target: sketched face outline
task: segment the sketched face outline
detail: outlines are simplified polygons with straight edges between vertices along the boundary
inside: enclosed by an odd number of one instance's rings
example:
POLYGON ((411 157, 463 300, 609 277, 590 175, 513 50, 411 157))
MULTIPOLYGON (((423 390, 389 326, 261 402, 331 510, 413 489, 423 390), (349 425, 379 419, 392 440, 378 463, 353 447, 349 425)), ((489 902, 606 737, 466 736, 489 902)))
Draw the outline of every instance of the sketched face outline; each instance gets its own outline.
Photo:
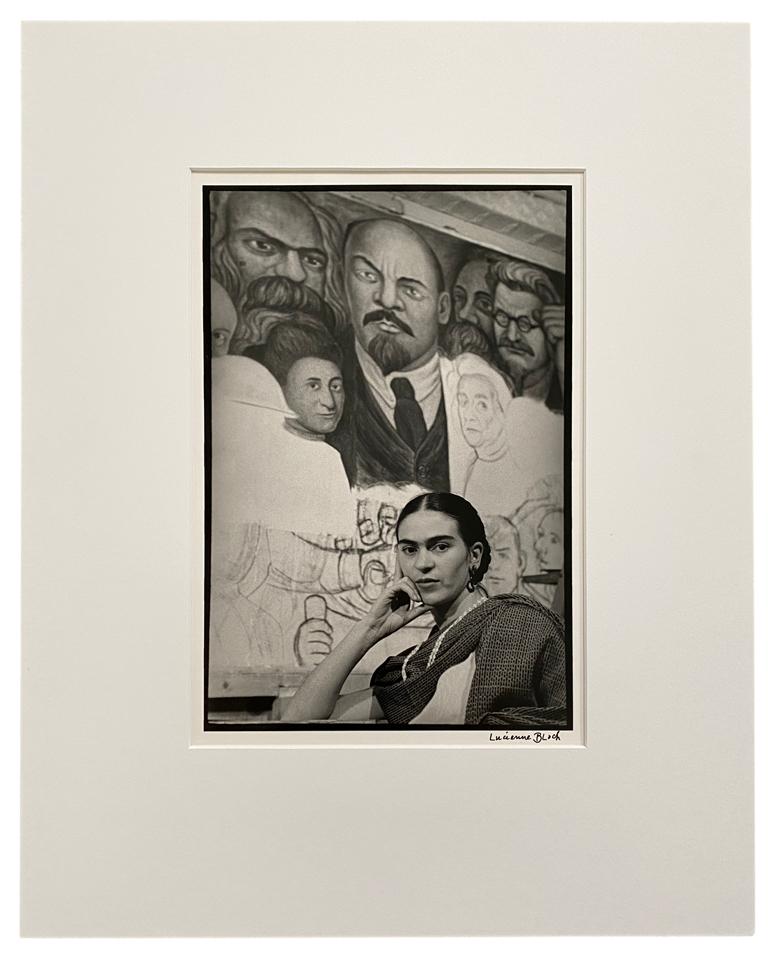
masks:
POLYGON ((539 522, 534 547, 540 566, 543 570, 561 571, 563 567, 563 535, 564 519, 563 510, 553 509, 546 512, 539 522))
POLYGON ((512 523, 502 517, 492 517, 486 523, 486 533, 491 549, 491 561, 484 581, 491 595, 515 592, 525 568, 525 557, 519 549, 519 538, 512 523))
POLYGON ((394 369, 406 371, 423 363, 436 351, 439 326, 447 323, 450 313, 450 299, 447 292, 440 292, 437 273, 431 252, 426 242, 410 227, 395 221, 379 220, 362 224, 352 231, 347 241, 344 260, 345 282, 352 322, 358 343, 379 362, 375 351, 377 346, 393 346, 392 357, 398 360, 394 369), (392 315, 392 319, 365 323, 366 317, 384 310, 392 315))
POLYGON ((496 390, 491 381, 483 375, 474 373, 462 375, 459 380, 457 391, 457 400, 460 424, 465 439, 472 448, 480 448, 499 436, 504 431, 502 410, 496 390))
POLYGON ((328 360, 308 356, 296 360, 291 367, 285 380, 284 393, 287 404, 296 414, 299 424, 313 433, 325 435, 333 431, 341 418, 344 406, 345 396, 341 372, 336 364, 328 360))
MULTIPOLYGON (((493 320, 493 341, 504 366, 509 374, 514 377, 521 377, 546 365, 550 359, 546 336, 543 329, 538 325, 526 333, 521 332, 513 321, 506 327, 493 320)), ((501 309, 505 314, 513 319, 524 317, 532 319, 534 314, 542 309, 543 303, 537 296, 529 292, 512 290, 502 282, 496 286, 494 298, 494 311, 501 309)))
POLYGON ((487 259, 478 258, 467 261, 461 269, 454 283, 453 292, 454 313, 457 321, 467 321, 478 325, 492 343, 494 339, 493 318, 493 295, 489 290, 486 275, 488 268, 487 259))
POLYGON ((321 296, 325 294, 327 255, 323 248, 320 229, 309 207, 298 197, 283 191, 234 192, 228 202, 228 214, 226 244, 244 282, 270 275, 286 277, 311 288, 321 296))

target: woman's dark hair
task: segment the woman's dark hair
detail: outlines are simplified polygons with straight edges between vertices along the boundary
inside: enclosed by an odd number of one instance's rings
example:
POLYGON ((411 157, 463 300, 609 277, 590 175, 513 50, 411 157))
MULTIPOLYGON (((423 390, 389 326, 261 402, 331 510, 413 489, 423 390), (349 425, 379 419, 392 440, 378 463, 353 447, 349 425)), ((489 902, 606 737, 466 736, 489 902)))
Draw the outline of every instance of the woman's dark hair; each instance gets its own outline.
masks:
POLYGON ((473 572, 473 583, 479 582, 487 572, 491 559, 491 550, 485 532, 483 523, 475 508, 461 496, 447 492, 429 492, 413 498, 404 506, 398 518, 395 531, 397 537, 401 523, 409 516, 419 511, 428 510, 442 512, 455 520, 460 535, 468 548, 477 543, 481 543, 483 548, 480 562, 473 572))
MULTIPOLYGON (((264 347, 262 363, 271 373, 282 387, 285 387, 288 375, 295 362, 302 358, 309 357, 318 358, 332 362, 342 371, 342 353, 338 346, 323 327, 313 321, 310 317, 296 312, 290 319, 283 320, 274 327, 269 334, 264 347)), ((243 354, 248 355, 247 349, 243 354)))

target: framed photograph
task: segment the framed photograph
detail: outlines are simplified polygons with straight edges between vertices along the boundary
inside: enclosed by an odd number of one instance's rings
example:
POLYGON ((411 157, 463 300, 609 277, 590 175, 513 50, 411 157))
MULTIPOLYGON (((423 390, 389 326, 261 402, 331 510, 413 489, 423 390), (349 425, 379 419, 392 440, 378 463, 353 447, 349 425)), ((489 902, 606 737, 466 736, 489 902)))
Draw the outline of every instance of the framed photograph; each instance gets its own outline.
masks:
POLYGON ((203 332, 206 402, 206 635, 196 644, 193 712, 203 742, 295 743, 305 734, 325 743, 467 744, 476 747, 495 742, 581 744, 583 734, 582 467, 583 172, 418 172, 365 172, 194 172, 193 275, 203 332), (412 595, 398 610, 388 598, 401 586, 412 595), (406 531, 423 522, 433 528, 412 544, 406 531), (340 668, 326 686, 331 651, 340 668))
POLYGON ((22 933, 31 936, 189 936, 745 934, 753 923, 751 430, 750 421, 749 28, 737 25, 496 24, 36 23, 24 27, 24 557, 22 721, 22 933))

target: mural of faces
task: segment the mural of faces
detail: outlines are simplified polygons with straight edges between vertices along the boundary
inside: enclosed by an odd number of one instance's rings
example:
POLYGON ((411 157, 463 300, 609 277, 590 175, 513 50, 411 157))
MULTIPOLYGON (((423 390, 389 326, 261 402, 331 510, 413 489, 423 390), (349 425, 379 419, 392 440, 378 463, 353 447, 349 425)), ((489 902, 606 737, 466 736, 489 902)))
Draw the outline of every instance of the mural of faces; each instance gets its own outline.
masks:
POLYGON ((387 220, 363 222, 353 230, 348 239, 345 256, 345 281, 352 321, 358 342, 377 363, 385 374, 417 367, 435 352, 439 325, 447 323, 450 310, 448 293, 439 291, 439 278, 433 255, 425 241, 407 225, 387 220))
POLYGON ((345 397, 341 373, 337 365, 329 360, 307 357, 296 360, 288 373, 284 389, 286 401, 291 409, 296 413, 298 423, 307 430, 315 434, 326 435, 335 429, 343 413, 345 397))
POLYGON ((299 198, 289 192, 277 191, 233 192, 229 199, 226 244, 244 282, 266 276, 281 276, 314 289, 320 295, 324 295, 327 255, 323 249, 320 229, 309 207, 299 198))
POLYGON ((544 515, 538 525, 534 547, 540 567, 542 571, 563 570, 563 512, 555 508, 544 515))
POLYGON ((486 279, 488 264, 484 258, 470 260, 464 264, 456 279, 453 290, 454 312, 457 321, 467 321, 478 325, 489 339, 493 340, 493 298, 486 279))
POLYGON ((506 371, 515 380, 523 379, 527 374, 541 368, 549 362, 549 352, 546 336, 537 319, 543 304, 537 296, 529 292, 513 290, 500 282, 495 290, 493 336, 499 356, 506 371))
POLYGON ((459 415, 462 432, 470 446, 477 449, 501 438, 504 432, 502 409, 495 389, 489 379, 481 375, 463 375, 459 381, 457 398, 459 415))

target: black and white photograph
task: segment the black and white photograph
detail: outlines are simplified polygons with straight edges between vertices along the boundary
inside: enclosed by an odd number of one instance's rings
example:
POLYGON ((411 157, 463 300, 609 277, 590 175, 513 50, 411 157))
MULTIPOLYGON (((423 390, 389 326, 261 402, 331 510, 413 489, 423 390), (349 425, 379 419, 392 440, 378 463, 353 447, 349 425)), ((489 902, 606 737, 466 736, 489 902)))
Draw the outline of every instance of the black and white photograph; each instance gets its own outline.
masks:
POLYGON ((573 726, 571 415, 572 411, 572 193, 570 185, 268 185, 252 184, 202 185, 202 257, 206 433, 206 564, 204 703, 205 730, 336 729, 469 729, 522 732, 525 739, 556 740, 573 726))
POLYGON ((762 547, 752 528, 766 488, 755 442, 766 381, 750 343, 763 315, 749 260, 764 220, 749 211, 764 183, 750 128, 760 58, 746 23, 643 22, 441 21, 292 21, 277 7, 272 21, 187 20, 34 22, 22 25, 22 480, 20 739, 9 774, 20 779, 20 819, 9 854, 23 940, 88 943, 102 959, 105 939, 167 942, 185 936, 183 953, 225 938, 228 952, 258 936, 281 959, 293 938, 300 958, 337 936, 356 960, 367 936, 386 958, 408 938, 465 959, 472 938, 514 937, 515 951, 579 956, 579 939, 598 936, 611 952, 622 936, 665 945, 677 959, 694 939, 722 954, 724 936, 743 944, 755 928, 755 856, 761 853, 763 707, 754 686, 765 679, 762 547))

